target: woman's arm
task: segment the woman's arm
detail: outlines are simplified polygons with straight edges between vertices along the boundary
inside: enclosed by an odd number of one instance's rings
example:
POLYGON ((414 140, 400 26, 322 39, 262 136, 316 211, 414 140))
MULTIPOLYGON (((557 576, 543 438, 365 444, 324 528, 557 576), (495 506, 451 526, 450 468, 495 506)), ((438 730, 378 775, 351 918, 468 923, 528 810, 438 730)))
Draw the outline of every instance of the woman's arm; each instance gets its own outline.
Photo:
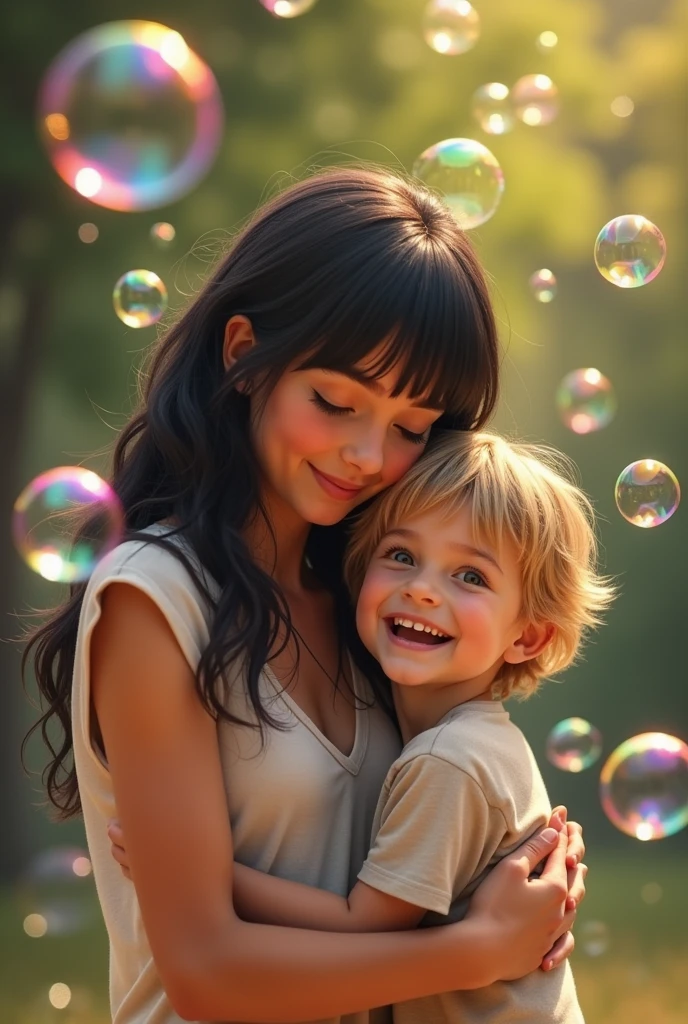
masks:
POLYGON ((241 922, 232 905, 233 849, 214 719, 204 709, 195 692, 193 675, 162 612, 146 594, 129 583, 114 583, 102 595, 103 610, 91 643, 92 697, 106 751, 118 812, 127 840, 132 875, 148 940, 161 981, 177 1014, 188 1020, 238 1020, 278 1024, 331 1017, 445 991, 485 986, 506 972, 520 976, 535 968, 551 944, 569 928, 572 917, 561 914, 566 885, 565 869, 532 883, 527 874, 553 847, 540 836, 529 846, 525 876, 520 866, 502 872, 503 863, 492 873, 492 904, 487 897, 469 921, 430 930, 362 935, 334 934, 241 922))

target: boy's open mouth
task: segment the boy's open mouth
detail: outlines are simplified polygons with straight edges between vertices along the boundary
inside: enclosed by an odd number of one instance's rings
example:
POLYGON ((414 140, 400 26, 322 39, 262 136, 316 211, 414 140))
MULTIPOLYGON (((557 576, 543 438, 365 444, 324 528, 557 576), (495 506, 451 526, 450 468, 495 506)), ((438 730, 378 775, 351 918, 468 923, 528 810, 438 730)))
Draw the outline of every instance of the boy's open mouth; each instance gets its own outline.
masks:
POLYGON ((386 619, 387 626, 392 634, 399 639, 416 644, 433 645, 442 645, 453 639, 453 638, 437 628, 417 620, 399 616, 395 616, 386 619))

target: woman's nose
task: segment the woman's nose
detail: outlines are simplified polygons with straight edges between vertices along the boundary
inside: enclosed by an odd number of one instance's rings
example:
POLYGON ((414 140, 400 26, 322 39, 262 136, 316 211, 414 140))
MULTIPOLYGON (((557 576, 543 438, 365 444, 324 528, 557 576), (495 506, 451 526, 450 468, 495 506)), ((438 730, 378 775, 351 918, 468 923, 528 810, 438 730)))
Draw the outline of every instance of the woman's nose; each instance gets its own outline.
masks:
POLYGON ((372 434, 365 434, 344 448, 342 455, 345 462, 349 465, 356 468, 360 473, 366 476, 375 476, 381 472, 384 462, 384 440, 372 434))

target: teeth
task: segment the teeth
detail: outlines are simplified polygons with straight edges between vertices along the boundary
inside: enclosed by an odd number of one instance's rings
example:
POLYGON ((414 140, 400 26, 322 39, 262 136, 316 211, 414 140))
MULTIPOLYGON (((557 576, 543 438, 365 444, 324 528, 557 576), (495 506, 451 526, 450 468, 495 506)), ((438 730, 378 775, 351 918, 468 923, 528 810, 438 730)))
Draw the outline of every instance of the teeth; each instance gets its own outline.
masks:
POLYGON ((439 636, 443 638, 449 638, 448 635, 437 629, 425 625, 419 622, 404 618, 398 617, 394 617, 394 626, 402 626, 407 628, 411 628, 417 631, 423 631, 429 633, 434 636, 439 636))

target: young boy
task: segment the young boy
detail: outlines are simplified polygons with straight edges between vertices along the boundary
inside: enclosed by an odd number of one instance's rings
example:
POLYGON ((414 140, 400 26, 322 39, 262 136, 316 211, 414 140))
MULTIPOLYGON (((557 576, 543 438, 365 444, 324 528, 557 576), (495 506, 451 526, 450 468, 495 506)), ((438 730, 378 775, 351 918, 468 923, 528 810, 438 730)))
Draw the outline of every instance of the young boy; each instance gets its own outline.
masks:
MULTIPOLYGON (((359 518, 347 554, 344 575, 357 604, 357 626, 362 640, 389 677, 405 747, 388 772, 373 821, 372 847, 348 899, 236 865, 234 896, 237 912, 248 919, 317 929, 361 932, 442 924, 464 918, 472 894, 491 867, 548 822, 551 807, 534 755, 500 701, 512 695, 529 696, 544 677, 566 668, 578 654, 583 635, 613 599, 613 587, 597 574, 592 509, 584 495, 561 474, 554 453, 485 433, 439 434, 407 475, 359 518)), ((394 1024, 582 1024, 569 962, 549 972, 537 971, 523 979, 394 1005, 394 1024)))

